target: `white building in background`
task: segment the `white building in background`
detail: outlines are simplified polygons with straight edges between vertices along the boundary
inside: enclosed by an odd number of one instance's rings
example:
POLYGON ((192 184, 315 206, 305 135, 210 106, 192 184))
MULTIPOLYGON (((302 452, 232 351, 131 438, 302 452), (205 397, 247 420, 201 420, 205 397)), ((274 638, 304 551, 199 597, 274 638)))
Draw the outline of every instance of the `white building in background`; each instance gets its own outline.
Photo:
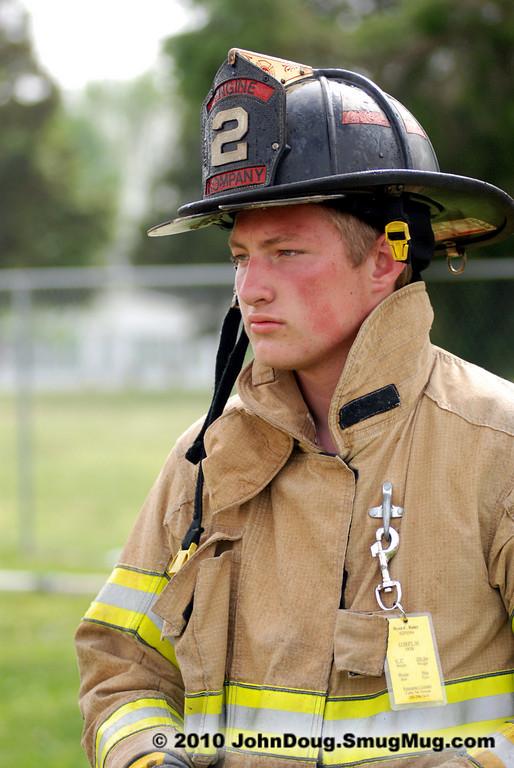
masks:
POLYGON ((216 346, 215 336, 200 337, 191 310, 177 300, 155 292, 133 291, 119 291, 99 298, 83 320, 81 335, 81 378, 85 385, 108 389, 131 388, 163 388, 174 387, 203 388, 211 386, 212 373, 216 346))
MULTIPOLYGON (((200 335, 192 310, 181 300, 167 294, 138 288, 110 289, 88 303, 72 304, 32 305, 29 344, 23 365, 24 375, 34 389, 45 391, 96 389, 107 391, 127 389, 160 389, 177 388, 198 389, 211 388, 217 342, 217 335, 200 335)), ((0 388, 5 392, 16 388, 20 362, 16 347, 16 335, 12 315, 5 313, 0 318, 0 388)))

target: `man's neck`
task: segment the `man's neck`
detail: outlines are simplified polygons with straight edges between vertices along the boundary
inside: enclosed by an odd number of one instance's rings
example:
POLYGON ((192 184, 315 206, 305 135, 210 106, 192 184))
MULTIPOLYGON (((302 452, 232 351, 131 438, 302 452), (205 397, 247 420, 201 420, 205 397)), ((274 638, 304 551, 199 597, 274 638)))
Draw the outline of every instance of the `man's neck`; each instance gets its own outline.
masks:
POLYGON ((328 416, 332 398, 344 365, 340 360, 337 366, 320 370, 295 372, 296 377, 300 390, 312 416, 315 424, 318 445, 330 453, 337 453, 337 447, 333 440, 328 423, 328 416))

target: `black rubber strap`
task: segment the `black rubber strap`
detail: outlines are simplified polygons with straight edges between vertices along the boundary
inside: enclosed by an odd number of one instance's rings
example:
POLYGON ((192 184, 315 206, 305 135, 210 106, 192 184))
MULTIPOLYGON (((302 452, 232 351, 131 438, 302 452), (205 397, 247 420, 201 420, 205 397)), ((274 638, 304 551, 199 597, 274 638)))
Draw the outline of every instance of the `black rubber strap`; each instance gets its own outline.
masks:
POLYGON ((204 435, 207 429, 222 413, 232 390, 243 363, 248 344, 248 338, 243 327, 239 336, 237 335, 241 319, 240 309, 236 306, 232 306, 228 311, 223 323, 216 360, 215 385, 213 397, 207 414, 201 429, 197 436, 185 455, 186 459, 194 464, 200 463, 195 492, 194 512, 191 524, 182 542, 182 549, 187 551, 192 543, 198 544, 202 533, 204 475, 201 462, 205 457, 204 435))
POLYGON ((223 411, 242 366, 248 343, 248 339, 243 327, 238 339, 237 335, 241 321, 241 314, 238 306, 231 306, 228 311, 223 322, 216 359, 215 380, 214 391, 210 406, 201 429, 194 441, 186 453, 186 459, 196 465, 204 456, 204 450, 203 441, 206 430, 223 411))
POLYGON ((192 521, 188 530, 182 542, 182 549, 187 551, 192 543, 199 544, 200 538, 203 531, 202 525, 203 509, 203 495, 204 479, 202 463, 200 462, 199 470, 195 490, 194 511, 192 521))

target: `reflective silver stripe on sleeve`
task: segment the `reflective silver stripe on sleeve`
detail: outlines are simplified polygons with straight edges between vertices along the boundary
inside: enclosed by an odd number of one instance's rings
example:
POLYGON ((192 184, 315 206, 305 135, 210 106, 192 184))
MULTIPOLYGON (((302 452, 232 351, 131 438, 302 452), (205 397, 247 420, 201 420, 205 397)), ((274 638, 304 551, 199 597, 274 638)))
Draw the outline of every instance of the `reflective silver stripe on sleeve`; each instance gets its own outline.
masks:
POLYGON ((96 757, 96 768, 103 768, 106 757, 110 750, 123 739, 133 734, 152 728, 173 728, 182 729, 182 720, 178 713, 174 710, 163 700, 161 705, 158 699, 139 699, 123 705, 112 713, 100 727, 97 733, 95 749, 96 757))
POLYGON ((163 623, 163 619, 153 612, 150 607, 158 598, 157 594, 150 595, 145 592, 116 584, 108 583, 102 588, 95 602, 97 602, 133 611, 136 613, 144 613, 162 633, 163 623))
POLYGON ((103 587, 95 601, 124 608, 139 613, 146 613, 149 602, 153 602, 152 597, 149 593, 136 589, 113 583, 107 582, 103 587))
POLYGON ((169 721, 169 725, 174 724, 167 710, 163 707, 146 707, 146 708, 133 711, 128 713, 118 720, 104 731, 98 745, 98 754, 102 755, 105 746, 112 736, 121 729, 147 718, 163 718, 169 721))
POLYGON ((222 716, 214 714, 199 714, 186 715, 185 720, 185 729, 186 733, 194 733, 199 735, 207 733, 212 735, 224 731, 224 726, 222 716))

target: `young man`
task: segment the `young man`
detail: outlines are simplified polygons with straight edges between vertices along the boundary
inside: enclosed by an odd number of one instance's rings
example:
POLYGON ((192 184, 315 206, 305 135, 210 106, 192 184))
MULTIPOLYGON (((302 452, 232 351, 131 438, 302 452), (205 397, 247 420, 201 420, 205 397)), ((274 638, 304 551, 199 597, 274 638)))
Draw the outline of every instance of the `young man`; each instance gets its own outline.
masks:
POLYGON ((364 78, 342 70, 320 70, 234 49, 219 71, 204 107, 204 199, 181 209, 179 218, 156 228, 152 234, 169 234, 215 223, 231 228, 229 242, 236 269, 235 303, 223 326, 213 402, 203 425, 196 424, 178 441, 143 509, 118 566, 85 617, 78 633, 86 750, 97 768, 149 768, 153 765, 344 766, 378 762, 388 767, 513 766, 513 645, 509 622, 514 606, 514 387, 430 344, 431 308, 419 275, 435 252, 462 258, 464 247, 507 235, 514 230, 514 203, 505 193, 479 181, 441 174, 425 132, 405 108, 364 78), (238 377, 238 396, 226 403, 244 356, 247 334, 255 359, 238 377), (495 731, 494 741, 480 746, 477 740, 495 731), (246 333, 236 338, 241 313, 246 333))

